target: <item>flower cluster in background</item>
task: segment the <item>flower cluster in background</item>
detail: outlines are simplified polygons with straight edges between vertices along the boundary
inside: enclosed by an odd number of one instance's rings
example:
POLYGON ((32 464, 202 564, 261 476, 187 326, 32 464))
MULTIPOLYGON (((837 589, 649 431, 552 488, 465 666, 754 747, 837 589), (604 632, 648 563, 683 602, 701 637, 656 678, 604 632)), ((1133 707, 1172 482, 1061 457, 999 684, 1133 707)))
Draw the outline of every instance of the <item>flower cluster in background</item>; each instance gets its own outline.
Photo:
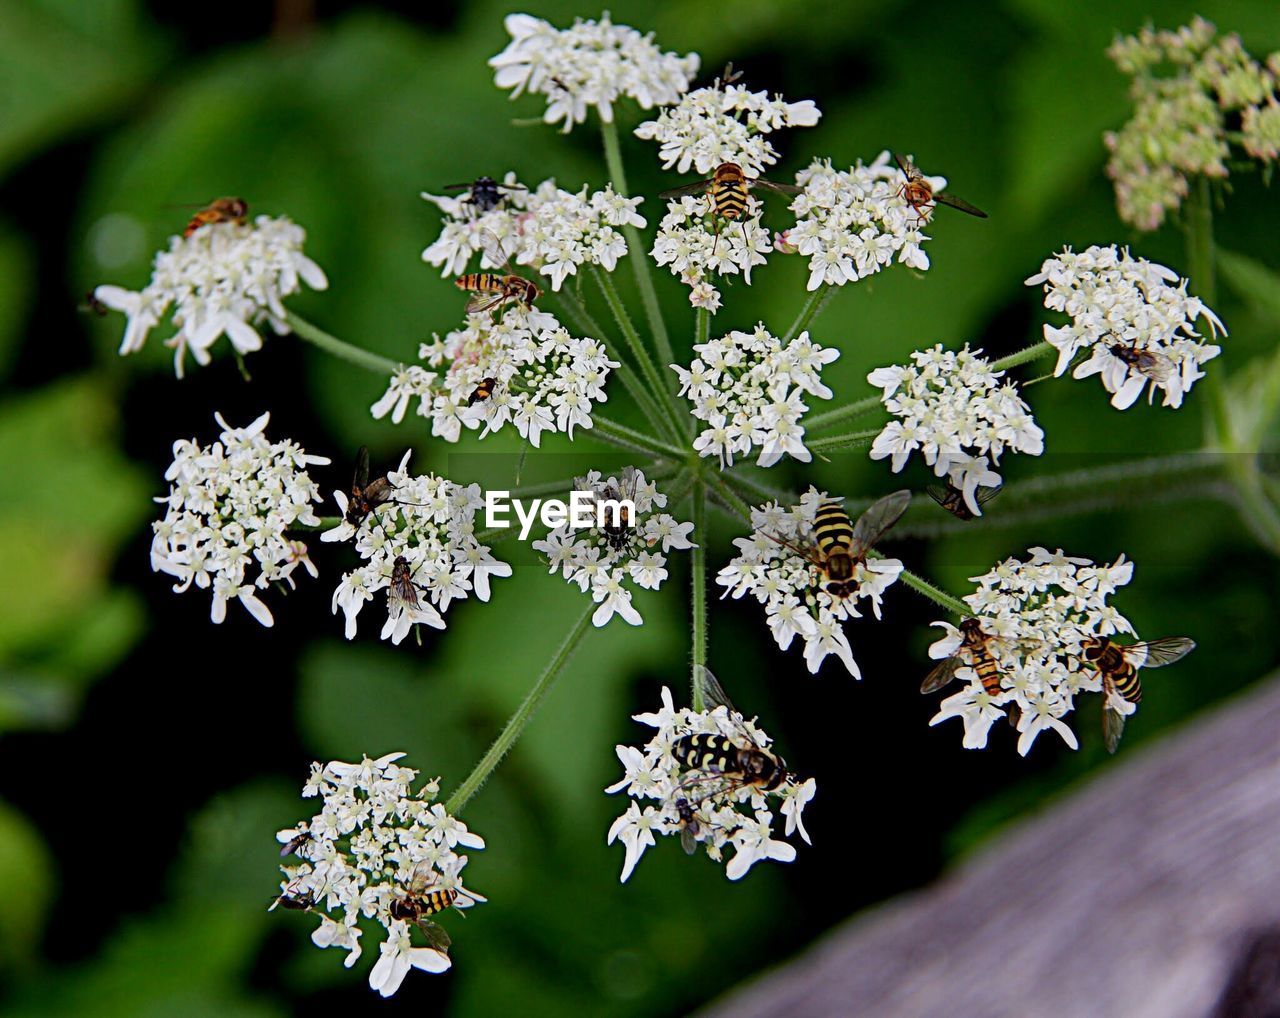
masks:
POLYGON ((1003 481, 993 468, 1006 450, 1038 455, 1043 451, 1043 434, 1012 380, 1002 380, 1004 372, 992 371, 988 361, 966 345, 960 352, 947 351, 940 345, 912 354, 912 364, 880 368, 868 374, 868 382, 883 389, 884 407, 893 417, 874 440, 869 456, 876 460, 892 457, 892 471, 901 472, 912 452, 919 451, 932 470, 962 493, 967 508, 976 515, 982 514, 976 496, 979 487, 998 487, 1003 481))
POLYGON ((1247 155, 1265 162, 1275 161, 1280 150, 1280 52, 1273 53, 1265 66, 1250 57, 1235 34, 1218 37, 1214 25, 1198 17, 1189 25, 1170 32, 1147 27, 1136 35, 1117 38, 1108 53, 1121 71, 1132 76, 1131 96, 1135 106, 1133 118, 1118 132, 1108 132, 1104 139, 1111 156, 1106 169, 1115 186, 1120 219, 1144 231, 1158 228, 1168 212, 1176 210, 1189 192, 1189 177, 1227 178, 1231 140, 1237 140, 1247 155), (1239 117, 1240 133, 1229 131, 1229 122, 1239 117))
POLYGON ((337 946, 349 952, 344 964, 349 969, 362 953, 360 919, 376 921, 387 933, 369 977, 370 986, 384 997, 394 994, 411 968, 438 973, 451 967, 447 937, 436 933, 426 946, 414 946, 413 931, 425 925, 408 917, 425 893, 442 892, 453 908, 465 909, 486 899, 462 886, 462 872, 468 861, 458 848, 484 849, 485 841, 447 813, 443 804, 434 802, 439 790, 437 781, 426 782, 416 793, 411 788, 419 772, 394 764, 406 754, 392 753, 374 760, 365 757, 360 763, 314 763, 301 795, 305 798, 321 797, 321 809, 309 820, 277 833, 277 840, 301 861, 282 867, 284 878, 277 903, 293 909, 320 912, 321 920, 311 939, 319 947, 337 946))
POLYGON ((97 286, 93 297, 104 306, 126 313, 128 321, 119 353, 123 355, 141 351, 150 331, 167 317, 178 330, 164 342, 175 351, 175 373, 182 378, 187 350, 201 366, 211 362, 210 347, 225 334, 239 356, 262 348, 262 338, 257 329, 265 320, 278 335, 288 332, 282 300, 300 289, 300 281, 319 291, 327 288, 327 280, 321 268, 301 251, 306 232, 288 219, 259 216, 250 224, 223 222, 204 225, 186 237, 172 236, 167 250, 156 252, 150 283, 139 292, 111 285, 97 286))
POLYGON ((547 555, 551 573, 560 572, 567 581, 575 583, 599 605, 592 618, 594 626, 603 626, 616 614, 633 626, 643 621, 634 606, 631 585, 656 591, 668 577, 666 554, 673 550, 685 550, 695 546, 690 539, 694 525, 690 522, 680 522, 664 511, 669 499, 637 469, 629 468, 619 476, 604 477, 596 470, 575 481, 575 491, 594 493, 597 499, 616 501, 629 498, 635 505, 634 515, 620 516, 616 523, 607 515, 604 530, 598 525, 575 530, 568 521, 532 544, 533 548, 547 555))
POLYGON ((802 398, 806 394, 829 400, 833 393, 820 380, 821 369, 839 357, 839 351, 816 344, 805 331, 785 345, 760 324, 753 332, 734 331, 693 348, 695 356, 688 369, 671 364, 680 379, 680 394, 691 402, 693 416, 706 424, 692 445, 701 457, 717 457, 722 468, 733 463, 735 458, 759 449, 758 465, 768 468, 787 454, 801 462, 811 461, 800 419, 809 408, 802 398))
POLYGON ((609 359, 604 345, 595 339, 572 337, 551 314, 517 304, 508 306, 497 321, 484 314, 470 315, 465 326, 420 346, 419 355, 434 371, 415 365, 401 368, 390 380, 387 391, 370 409, 376 419, 389 415, 399 424, 414 398, 418 400, 417 413, 432 420, 432 435, 450 442, 458 442, 463 428, 481 431, 482 438, 510 423, 536 449, 544 432, 565 433, 572 439, 574 426, 590 428, 593 404, 607 400, 604 388, 609 372, 619 364, 609 359), (483 382, 491 393, 481 398, 483 382))
POLYGON ((563 121, 566 134, 575 124, 585 122, 588 109, 595 106, 602 121, 613 121, 613 105, 620 96, 630 97, 643 109, 675 102, 686 91, 700 65, 697 54, 682 56, 661 51, 651 37, 626 26, 613 24, 606 13, 598 21, 577 19, 571 28, 559 30, 544 20, 525 14, 510 14, 503 23, 512 40, 502 52, 488 61, 495 70, 495 85, 512 91, 512 99, 527 91, 548 98, 543 120, 550 125, 563 121))
MULTIPOLYGON (((1009 557, 982 576, 972 578, 979 588, 964 598, 988 637, 987 648, 1000 665, 1000 693, 990 696, 970 666, 957 672, 965 688, 943 700, 931 724, 958 717, 964 722, 964 747, 985 749, 991 725, 1013 707, 1019 733, 1018 752, 1025 756, 1040 733, 1052 729, 1073 749, 1078 748, 1076 737, 1063 718, 1075 708, 1077 694, 1102 692, 1102 675, 1084 659, 1082 643, 1091 638, 1134 633, 1130 622, 1107 602, 1109 597, 1132 579, 1133 565, 1122 556, 1107 566, 1034 546, 1027 561, 1009 557)), ((935 622, 946 634, 929 649, 932 659, 950 658, 961 648, 961 632, 947 621, 935 622)), ((1128 715, 1136 706, 1113 692, 1108 694, 1106 708, 1128 715)))
POLYGON ((1072 372, 1076 379, 1099 373, 1105 388, 1113 394, 1112 405, 1122 410, 1132 405, 1149 385, 1152 398, 1157 388, 1163 391, 1163 406, 1179 407, 1196 380, 1205 376, 1201 365, 1220 354, 1220 347, 1202 339, 1194 324, 1203 317, 1211 337, 1227 334, 1219 318, 1197 298, 1187 293, 1187 282, 1170 269, 1111 247, 1093 246, 1077 254, 1068 248, 1043 263, 1040 272, 1026 280, 1027 286, 1043 285, 1046 308, 1068 314, 1072 321, 1066 326, 1044 325, 1044 338, 1060 352, 1054 375, 1063 375, 1081 351, 1089 354, 1072 372))
POLYGON ((291 525, 317 526, 320 522, 311 504, 323 500, 318 488, 306 472, 306 466, 329 464, 329 458, 310 455, 292 441, 269 442, 263 434, 270 417, 266 412, 246 428, 233 428, 219 415, 214 415, 222 430, 219 441, 205 447, 190 439, 173 443, 174 461, 165 473, 171 492, 157 501, 167 506, 164 519, 152 524, 151 568, 178 578, 174 590, 213 589, 212 621, 222 623, 228 601, 235 597, 264 627, 273 625, 272 613, 256 594, 273 583, 286 582, 292 587, 292 573, 300 563, 314 577, 318 576, 305 543, 287 534, 291 525))
MULTIPOLYGON (((873 275, 896 261, 922 271, 931 265, 922 245, 929 238, 920 231, 925 221, 901 194, 906 179, 886 149, 869 166, 858 162, 847 171, 834 169, 829 160, 816 160, 798 174, 795 181, 805 190, 791 203, 798 222, 785 233, 785 248, 808 258, 810 274, 806 289, 813 290, 824 284, 838 286, 873 275)), ((945 188, 946 177, 924 177, 935 192, 945 188)))
POLYGON ((733 540, 740 553, 719 572, 715 582, 726 588, 723 596, 741 597, 748 592, 765 607, 768 624, 779 649, 787 650, 797 635, 804 641, 806 667, 815 675, 828 655, 834 654, 854 678, 862 678, 843 627, 844 620, 863 617, 856 607, 859 600, 866 598, 876 619, 880 618, 883 592, 902 574, 903 562, 892 558, 871 558, 855 564, 850 597, 835 597, 822 588, 821 575, 807 551, 815 548, 814 519, 819 506, 835 500, 811 486, 798 505, 789 508, 773 502, 751 510, 752 535, 733 540))
MULTIPOLYGON (((380 635, 398 645, 416 623, 443 630, 445 624, 443 616, 452 602, 474 595, 482 601, 490 600, 489 578, 511 576, 511 565, 493 558, 488 547, 475 539, 475 515, 485 503, 478 484, 460 485, 431 474, 410 477, 406 470, 410 453, 406 453, 398 469, 386 474, 392 490, 388 502, 374 509, 357 527, 346 520, 321 536, 325 542, 344 541, 355 536, 355 549, 365 564, 345 574, 333 595, 331 611, 345 613, 345 637, 354 639, 359 612, 378 592, 386 590, 387 617, 380 635), (396 576, 397 560, 403 560, 403 578, 396 576)), ((348 508, 347 495, 339 490, 334 496, 345 518, 348 508)))
POLYGON ((727 878, 738 881, 754 863, 763 859, 791 862, 796 854, 794 846, 773 838, 775 816, 771 806, 776 802, 785 821, 784 836, 799 832, 806 843, 810 842, 802 820, 803 808, 816 792, 816 782, 811 778, 802 782, 789 773, 772 792, 765 793, 759 787, 727 780, 712 767, 698 781, 672 753, 680 739, 697 734, 720 735, 740 747, 768 752, 771 740, 758 726, 724 703, 702 712, 674 707, 670 690, 663 687, 660 711, 635 715, 635 720, 658 730, 643 748, 620 745, 615 748, 626 775, 606 790, 611 793, 626 791, 632 801, 609 829, 608 844, 621 840, 626 851, 621 880, 626 881, 646 849, 656 844, 655 836, 682 836, 691 852, 700 843, 713 861, 722 863, 726 847, 733 852, 726 865, 727 878))

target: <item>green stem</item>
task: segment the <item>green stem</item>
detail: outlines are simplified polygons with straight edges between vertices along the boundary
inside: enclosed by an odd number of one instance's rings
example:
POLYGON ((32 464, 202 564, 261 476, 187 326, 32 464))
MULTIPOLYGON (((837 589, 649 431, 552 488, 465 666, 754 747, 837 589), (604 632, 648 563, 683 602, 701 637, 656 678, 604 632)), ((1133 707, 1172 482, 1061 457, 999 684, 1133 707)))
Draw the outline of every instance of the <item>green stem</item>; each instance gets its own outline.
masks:
POLYGON ((389 377, 400 370, 402 365, 389 359, 354 346, 327 333, 290 310, 286 309, 286 322, 294 333, 301 339, 341 359, 375 373, 389 377))
MULTIPOLYGON (((647 249, 639 232, 634 226, 627 225, 622 228, 628 245, 629 258, 661 362, 665 364, 673 362, 674 357, 670 340, 659 306, 647 259, 647 249)), ((607 169, 615 191, 625 197, 630 197, 615 123, 601 121, 601 129, 607 169)))
POLYGON ((695 309, 695 345, 703 345, 709 342, 711 313, 705 308, 700 307, 695 309))
POLYGON ((688 456, 685 451, 614 421, 597 414, 592 414, 593 427, 589 429, 590 433, 607 442, 634 451, 650 453, 682 463, 688 456))
POLYGON ((990 365, 991 369, 995 371, 1007 370, 1033 361, 1057 352, 1056 348, 1046 341, 1041 341, 1015 353, 997 360, 990 365))
POLYGON ((703 682, 707 659, 707 647, 708 643, 707 624, 706 549, 709 536, 706 529, 705 487, 698 485, 693 492, 693 519, 696 544, 691 553, 692 658, 691 667, 691 703, 693 711, 700 712, 705 709, 703 682))
POLYGON ((807 431, 815 431, 825 427, 844 423, 870 412, 882 406, 883 401, 881 395, 874 395, 863 399, 805 419, 804 424, 807 431))
POLYGON ((798 501, 798 496, 792 491, 775 488, 760 481, 754 476, 740 472, 735 464, 735 467, 721 473, 722 479, 743 497, 752 500, 777 502, 783 505, 792 505, 798 501))
POLYGON ((589 628, 595 605, 589 604, 511 718, 472 772, 447 800, 445 807, 449 814, 457 816, 467 803, 482 786, 520 736, 559 674, 571 658, 582 638, 589 628))
POLYGON ((835 287, 824 283, 809 294, 797 317, 787 331, 781 341, 784 346, 788 343, 797 335, 808 327, 812 320, 816 318, 836 291, 835 287))
MULTIPOLYGON (((904 568, 900 575, 901 581, 919 593, 960 617, 965 617, 972 614, 972 610, 962 601, 944 591, 918 575, 904 568)), ((872 557, 882 557, 878 552, 872 551, 872 557)))
POLYGON ((808 448, 813 454, 865 447, 871 445, 875 437, 880 434, 882 429, 877 428, 866 430, 819 438, 806 442, 808 448))
MULTIPOLYGON (((1186 202, 1185 238, 1190 290, 1207 305, 1212 308, 1216 302, 1216 281, 1212 205, 1210 183, 1207 177, 1201 176, 1196 181, 1186 202)), ((1210 370, 1202 381, 1208 397, 1208 417, 1207 424, 1211 443, 1230 446, 1233 442, 1231 418, 1221 371, 1210 370)))
POLYGON ((721 504, 749 525, 751 521, 751 509, 747 502, 736 493, 725 481, 723 477, 713 469, 703 473, 703 479, 709 490, 713 491, 721 504))

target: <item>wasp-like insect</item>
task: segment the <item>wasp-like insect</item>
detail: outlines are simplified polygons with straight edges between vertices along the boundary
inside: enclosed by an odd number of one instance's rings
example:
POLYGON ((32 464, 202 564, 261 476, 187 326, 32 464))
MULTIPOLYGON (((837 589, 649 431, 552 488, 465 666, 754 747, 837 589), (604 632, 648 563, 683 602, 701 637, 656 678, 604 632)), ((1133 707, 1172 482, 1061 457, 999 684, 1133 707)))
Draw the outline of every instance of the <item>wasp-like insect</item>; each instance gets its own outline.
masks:
MULTIPOLYGON (((942 508, 960 520, 967 521, 974 519, 975 515, 964 500, 963 491, 950 484, 944 485, 931 485, 926 488, 927 493, 942 508)), ((978 486, 975 495, 975 500, 979 507, 983 506, 1001 492, 1001 486, 978 486)))
POLYGON ((467 196, 460 199, 460 203, 469 205, 474 211, 482 214, 505 205, 508 195, 503 193, 519 190, 528 190, 524 184, 500 184, 492 177, 482 176, 469 183, 458 183, 447 185, 442 189, 447 192, 455 192, 468 191, 467 196))
POLYGON ((936 204, 943 204, 980 218, 987 218, 987 213, 967 202, 949 194, 934 191, 927 178, 909 159, 905 161, 895 154, 894 159, 904 175, 905 179, 898 192, 899 197, 914 209, 918 222, 927 220, 936 204))
POLYGON ((464 893, 455 888, 434 888, 435 876, 430 863, 423 860, 416 865, 405 887, 390 903, 389 910, 391 918, 411 923, 418 926, 433 947, 446 953, 452 941, 446 931, 429 917, 456 905, 464 893))
POLYGON ((244 199, 237 197, 223 197, 215 200, 195 213, 191 218, 184 230, 183 237, 188 238, 204 226, 216 223, 229 222, 241 225, 245 222, 248 212, 248 204, 244 199))
POLYGON ((1109 346, 1109 352, 1139 374, 1159 383, 1167 381, 1173 370, 1173 365, 1166 357, 1123 343, 1117 342, 1109 346))
POLYGON ((304 831, 298 834, 284 845, 281 849, 279 855, 283 857, 294 853, 305 844, 310 841, 312 836, 309 832, 304 831))
POLYGON ((498 385, 496 378, 490 377, 485 377, 477 387, 470 395, 467 400, 467 406, 471 406, 478 402, 487 401, 492 395, 494 390, 498 385))
MULTIPOLYGON (((757 743, 753 734, 739 721, 735 721, 735 733, 731 736, 714 733, 695 733, 678 738, 672 747, 672 755, 686 772, 679 788, 696 790, 697 795, 677 797, 676 807, 683 823, 682 842, 688 851, 689 841, 695 841, 702 828, 694 814, 701 803, 720 799, 744 788, 752 788, 761 794, 776 791, 791 777, 782 758, 757 743)), ((700 665, 705 700, 710 707, 725 706, 731 720, 741 718, 711 671, 700 665)))
POLYGON ((1001 693, 1001 675, 999 662, 992 650, 990 644, 993 638, 984 631, 979 618, 971 617, 963 620, 958 627, 962 637, 960 645, 953 654, 939 663, 926 677, 921 686, 921 693, 928 694, 942 688, 952 681, 958 670, 966 664, 972 667, 987 694, 994 697, 1001 693))
POLYGON ((738 163, 723 163, 716 168, 711 178, 662 192, 659 197, 663 199, 671 199, 693 194, 706 193, 709 197, 712 213, 726 220, 735 221, 740 219, 747 209, 749 192, 754 189, 762 189, 790 195, 801 193, 803 189, 795 185, 785 184, 747 175, 738 163))
MULTIPOLYGON (((1138 669, 1161 667, 1176 662, 1196 647, 1195 641, 1185 637, 1173 637, 1128 645, 1117 644, 1107 637, 1091 637, 1082 642, 1082 654, 1084 661, 1094 667, 1102 677, 1104 694, 1115 693, 1130 703, 1138 704, 1142 696, 1141 682, 1138 673, 1138 669)), ((1114 753, 1123 734, 1125 715, 1116 709, 1104 706, 1103 717, 1104 742, 1108 751, 1114 753)))
POLYGON ((531 307, 541 294, 540 288, 533 282, 523 277, 507 271, 507 258, 498 239, 488 230, 481 232, 480 239, 485 256, 496 269, 491 272, 468 273, 456 279, 455 284, 458 288, 472 293, 465 308, 468 314, 482 314, 515 301, 531 307))
POLYGON ((842 599, 853 595, 859 586, 854 577, 857 566, 864 563, 873 547, 898 521, 909 506, 911 493, 904 489, 885 496, 874 503, 853 523, 837 502, 827 502, 818 507, 814 521, 814 545, 802 547, 765 531, 766 536, 806 559, 819 576, 813 584, 835 598, 842 599))
POLYGON ((608 547, 616 552, 624 549, 630 540, 636 524, 634 509, 620 503, 628 500, 634 508, 639 478, 639 474, 634 467, 628 466, 623 471, 619 481, 621 491, 616 487, 608 484, 598 497, 601 502, 615 502, 616 509, 607 505, 604 510, 604 521, 601 529, 608 547))

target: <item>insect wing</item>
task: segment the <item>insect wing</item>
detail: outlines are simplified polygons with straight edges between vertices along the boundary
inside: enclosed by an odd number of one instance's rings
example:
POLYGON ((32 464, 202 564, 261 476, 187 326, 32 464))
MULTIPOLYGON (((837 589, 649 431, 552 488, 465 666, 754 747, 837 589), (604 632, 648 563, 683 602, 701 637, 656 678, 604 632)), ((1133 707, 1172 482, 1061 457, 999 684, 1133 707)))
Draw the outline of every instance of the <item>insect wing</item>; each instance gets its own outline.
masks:
POLYGON ((962 658, 957 654, 945 659, 929 672, 923 681, 921 687, 921 694, 928 694, 944 687, 954 679, 958 670, 963 664, 962 658))
POLYGON ((875 545, 885 533, 895 525, 910 504, 911 494, 909 490, 904 489, 886 496, 871 505, 858 519, 854 527, 852 538, 855 556, 860 555, 875 545))
POLYGON ((1170 637, 1149 642, 1130 645, 1122 649, 1122 653, 1126 660, 1136 667, 1155 668, 1171 664, 1179 660, 1196 647, 1195 642, 1189 638, 1181 637, 1170 637))
POLYGON ((507 268, 508 256, 496 235, 489 230, 482 230, 478 236, 483 254, 493 267, 494 271, 500 273, 505 272, 507 268))
POLYGON ((430 947, 447 954, 451 944, 451 938, 443 927, 431 920, 425 918, 421 918, 417 921, 417 925, 426 938, 430 947))
POLYGON ((1102 720, 1104 743, 1108 753, 1115 753, 1122 737, 1125 724, 1125 715, 1117 710, 1108 707, 1104 708, 1102 720))
POLYGON ((803 188, 797 185, 780 183, 762 178, 754 178, 748 182, 750 188, 755 189, 763 189, 783 194, 792 195, 803 193, 803 188))
POLYGON ((1172 364, 1165 358, 1143 351, 1135 351, 1133 366, 1142 374, 1158 382, 1166 382, 1172 373, 1172 364))
POLYGON ((893 152, 893 158, 895 162, 908 181, 913 179, 919 174, 914 165, 909 159, 905 160, 893 152))
POLYGON ((357 452, 356 463, 352 487, 354 493, 361 494, 368 485, 369 463, 369 453, 367 447, 361 446, 357 452))
POLYGON ((470 297, 465 308, 466 314, 479 314, 484 313, 507 301, 508 297, 506 293, 497 293, 477 292, 470 297))
POLYGON ((710 704, 712 709, 718 706, 724 706, 732 714, 739 714, 713 673, 706 666, 698 665, 694 667, 699 671, 705 701, 710 704))
POLYGON ((961 199, 948 194, 935 192, 932 199, 937 203, 945 205, 979 218, 988 218, 988 214, 973 205, 961 199))
POLYGON ((658 197, 661 199, 672 199, 695 194, 705 193, 713 182, 712 178, 668 190, 660 193, 658 197))
POLYGON ((680 839, 683 850, 688 855, 693 855, 696 851, 697 844, 696 839, 696 834, 690 825, 687 823, 681 831, 680 839))

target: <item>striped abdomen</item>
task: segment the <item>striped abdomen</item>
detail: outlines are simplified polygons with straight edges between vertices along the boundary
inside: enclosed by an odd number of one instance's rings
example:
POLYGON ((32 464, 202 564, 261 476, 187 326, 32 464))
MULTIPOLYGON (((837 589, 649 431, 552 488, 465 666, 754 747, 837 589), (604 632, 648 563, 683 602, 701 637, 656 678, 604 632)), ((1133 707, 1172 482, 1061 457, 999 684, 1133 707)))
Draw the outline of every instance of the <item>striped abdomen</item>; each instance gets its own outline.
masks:
POLYGON ((998 661, 989 649, 984 640, 976 645, 970 645, 968 649, 972 666, 985 691, 992 696, 998 695, 1001 691, 1001 675, 998 661))
POLYGON ((496 293, 503 292, 506 286, 506 277, 498 274, 481 272, 466 274, 455 280, 455 285, 462 290, 477 292, 489 292, 496 293))
POLYGON ((740 218, 746 210, 748 201, 748 188, 745 179, 715 181, 710 188, 711 203, 715 213, 728 220, 734 221, 740 218))
POLYGON ((1111 681, 1117 692, 1126 700, 1135 704, 1141 701, 1142 691, 1137 668, 1126 659, 1121 648, 1105 638, 1093 664, 1111 681))
POLYGON ((852 546, 853 526, 847 513, 835 503, 825 503, 818 508, 814 522, 815 538, 828 578, 837 581, 850 578, 853 573, 854 562, 850 552, 852 546))
POLYGON ((451 907, 456 902, 459 893, 456 888, 443 888, 426 892, 417 897, 422 909, 422 915, 432 915, 443 911, 451 907))
POLYGON ((673 745, 672 754, 682 767, 689 770, 712 770, 724 773, 737 774, 743 772, 739 760, 739 747, 730 739, 722 735, 709 733, 701 733, 682 737, 673 745))

